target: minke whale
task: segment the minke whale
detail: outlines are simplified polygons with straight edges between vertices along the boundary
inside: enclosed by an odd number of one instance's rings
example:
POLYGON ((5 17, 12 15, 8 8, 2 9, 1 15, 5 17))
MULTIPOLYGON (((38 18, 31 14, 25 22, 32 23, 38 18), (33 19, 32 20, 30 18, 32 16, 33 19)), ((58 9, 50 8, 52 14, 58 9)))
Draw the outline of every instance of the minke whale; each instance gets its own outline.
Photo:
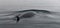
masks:
POLYGON ((37 15, 33 12, 39 13, 40 12, 44 13, 51 14, 51 12, 46 10, 42 10, 32 9, 31 10, 27 10, 17 11, 23 13, 24 12, 28 12, 20 15, 21 16, 17 15, 14 17, 18 18, 16 20, 17 24, 20 20, 20 19, 27 18, 31 18, 35 16, 33 15, 37 15), (29 13, 29 11, 30 11, 30 12, 29 13))

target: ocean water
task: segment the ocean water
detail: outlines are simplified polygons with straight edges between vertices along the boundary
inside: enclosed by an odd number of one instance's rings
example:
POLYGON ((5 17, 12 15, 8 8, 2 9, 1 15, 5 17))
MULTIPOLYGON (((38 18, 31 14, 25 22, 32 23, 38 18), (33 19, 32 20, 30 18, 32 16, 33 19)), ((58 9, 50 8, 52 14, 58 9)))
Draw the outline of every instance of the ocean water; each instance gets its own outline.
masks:
POLYGON ((19 13, 15 12, 17 13, 13 12, 9 12, 11 13, 5 12, 7 13, 0 13, 1 14, 0 19, 0 28, 60 28, 60 12, 51 13, 51 14, 39 13, 35 13, 36 15, 34 17, 30 18, 25 18, 21 19, 17 24, 16 21, 12 19, 16 16, 15 15, 19 14, 23 14, 24 13, 19 13), (11 16, 11 14, 12 14, 12 15, 11 16))

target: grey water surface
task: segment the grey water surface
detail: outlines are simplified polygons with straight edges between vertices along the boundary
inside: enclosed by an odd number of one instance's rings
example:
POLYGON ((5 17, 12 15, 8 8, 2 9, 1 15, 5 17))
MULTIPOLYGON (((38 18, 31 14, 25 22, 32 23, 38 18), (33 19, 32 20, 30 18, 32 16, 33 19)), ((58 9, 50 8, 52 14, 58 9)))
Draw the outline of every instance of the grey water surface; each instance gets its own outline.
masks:
POLYGON ((9 12, 2 12, 4 13, 0 12, 0 28, 60 28, 60 12, 51 12, 51 14, 49 14, 41 12, 38 13, 33 11, 25 12, 21 12, 23 13, 15 11, 11 11, 9 12), (28 13, 31 12, 35 14, 34 16, 30 18, 26 18, 20 19, 21 20, 17 23, 16 24, 16 20, 15 16, 19 14, 21 14, 20 17, 26 13, 28 13), (14 19, 15 19, 15 20, 14 21, 14 19))

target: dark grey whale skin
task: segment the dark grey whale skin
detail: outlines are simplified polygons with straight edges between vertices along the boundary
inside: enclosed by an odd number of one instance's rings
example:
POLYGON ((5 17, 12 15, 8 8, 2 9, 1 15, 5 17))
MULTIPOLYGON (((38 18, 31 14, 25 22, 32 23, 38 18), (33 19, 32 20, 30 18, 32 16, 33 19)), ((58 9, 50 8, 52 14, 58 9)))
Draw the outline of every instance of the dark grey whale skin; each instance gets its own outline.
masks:
POLYGON ((18 23, 20 19, 29 18, 30 18, 34 17, 35 13, 31 12, 28 12, 24 14, 20 17, 18 16, 16 16, 17 20, 17 24, 18 23))

